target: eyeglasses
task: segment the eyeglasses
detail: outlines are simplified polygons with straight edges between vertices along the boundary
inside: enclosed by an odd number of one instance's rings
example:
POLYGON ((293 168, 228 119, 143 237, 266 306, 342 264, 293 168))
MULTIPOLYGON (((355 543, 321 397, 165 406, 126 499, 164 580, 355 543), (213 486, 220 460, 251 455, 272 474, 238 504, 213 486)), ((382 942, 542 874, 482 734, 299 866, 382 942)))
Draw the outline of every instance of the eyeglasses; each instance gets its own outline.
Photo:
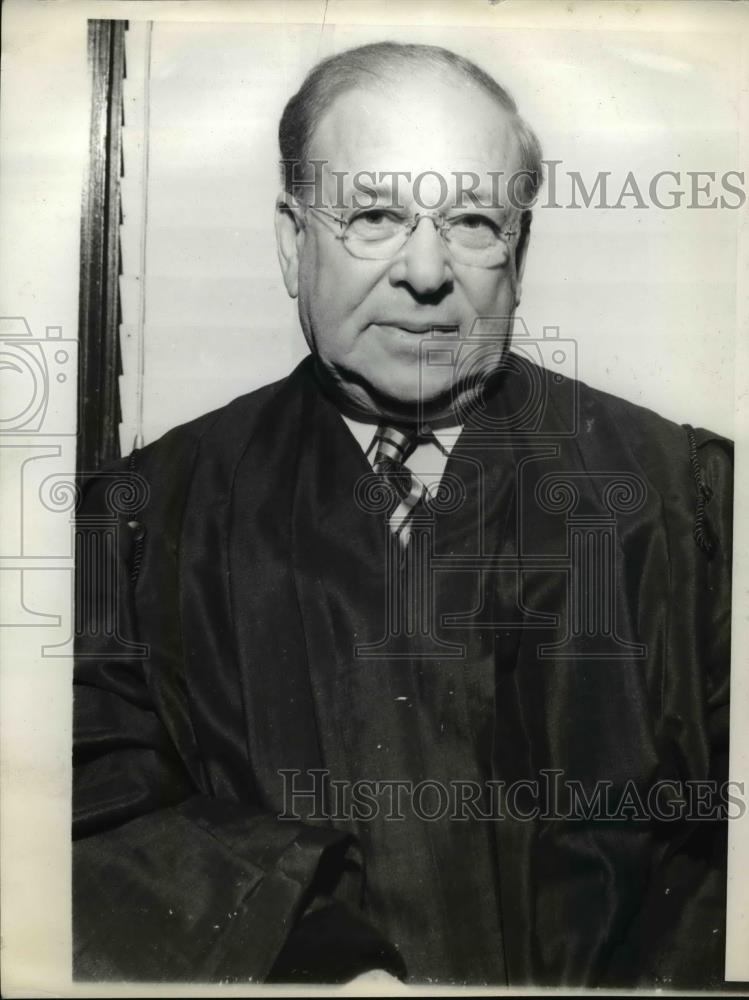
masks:
POLYGON ((486 216, 473 213, 446 218, 443 214, 433 212, 405 215, 382 209, 370 209, 356 212, 348 218, 307 205, 305 210, 337 223, 341 230, 336 236, 352 256, 359 259, 378 260, 390 259, 403 247, 422 219, 430 219, 457 262, 476 267, 491 268, 506 263, 509 253, 508 241, 518 233, 519 229, 502 229, 486 216))

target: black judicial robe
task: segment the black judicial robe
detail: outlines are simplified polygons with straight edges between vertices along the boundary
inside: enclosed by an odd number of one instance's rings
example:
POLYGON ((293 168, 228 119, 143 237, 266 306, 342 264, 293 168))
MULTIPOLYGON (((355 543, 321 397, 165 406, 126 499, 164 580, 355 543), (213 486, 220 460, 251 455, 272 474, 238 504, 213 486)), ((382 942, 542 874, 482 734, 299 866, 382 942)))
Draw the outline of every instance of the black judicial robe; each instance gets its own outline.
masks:
POLYGON ((118 475, 131 500, 117 507, 114 627, 103 627, 93 561, 79 564, 74 764, 74 973, 78 978, 219 981, 343 980, 369 968, 384 968, 413 982, 605 986, 638 985, 714 987, 723 981, 726 810, 708 820, 641 815, 637 805, 659 781, 678 799, 687 782, 726 779, 728 738, 732 471, 730 442, 708 432, 680 427, 647 410, 524 363, 512 362, 454 447, 447 464, 443 500, 425 513, 413 546, 432 568, 422 576, 388 556, 390 540, 368 462, 317 381, 309 357, 289 377, 171 432, 87 484, 78 536, 109 518, 118 475), (430 785, 419 806, 348 810, 332 792, 377 781, 430 785), (567 781, 591 793, 602 786, 620 810, 602 816, 568 815, 567 781), (391 617, 403 577, 429 581, 418 622, 391 617), (473 813, 441 814, 438 788, 481 788, 473 813), (511 789, 514 807, 486 813, 489 790, 511 789), (562 792, 557 806, 533 809, 557 774, 562 792))

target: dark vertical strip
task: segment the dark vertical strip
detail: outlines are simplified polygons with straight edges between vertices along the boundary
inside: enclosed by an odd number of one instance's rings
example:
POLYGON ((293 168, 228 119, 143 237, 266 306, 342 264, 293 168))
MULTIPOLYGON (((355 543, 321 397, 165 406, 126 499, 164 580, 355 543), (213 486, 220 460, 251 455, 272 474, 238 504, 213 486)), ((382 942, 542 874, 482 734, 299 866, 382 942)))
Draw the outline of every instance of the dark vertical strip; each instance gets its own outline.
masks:
POLYGON ((121 373, 119 330, 121 320, 119 278, 121 272, 119 230, 121 218, 120 199, 120 180, 122 168, 123 83, 126 21, 91 20, 88 24, 88 53, 92 90, 89 166, 82 207, 80 284, 79 303, 78 448, 77 461, 78 471, 93 471, 119 457, 119 425, 121 418, 118 377, 121 373))

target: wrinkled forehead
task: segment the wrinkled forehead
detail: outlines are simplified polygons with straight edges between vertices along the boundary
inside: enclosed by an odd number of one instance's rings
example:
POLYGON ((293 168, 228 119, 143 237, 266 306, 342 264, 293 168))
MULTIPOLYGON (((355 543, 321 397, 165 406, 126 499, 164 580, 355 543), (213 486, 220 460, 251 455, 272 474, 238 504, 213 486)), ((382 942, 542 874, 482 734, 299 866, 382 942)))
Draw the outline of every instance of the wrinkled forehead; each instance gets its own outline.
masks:
POLYGON ((385 188, 396 183, 393 173, 403 175, 397 180, 399 194, 405 202, 413 198, 413 183, 418 179, 420 198, 435 201, 447 190, 454 191, 456 175, 464 175, 464 185, 477 175, 482 189, 491 187, 493 174, 510 174, 519 168, 518 143, 511 115, 490 94, 456 74, 447 74, 443 79, 432 73, 350 90, 338 96, 322 117, 311 139, 308 158, 323 161, 323 181, 326 193, 348 196, 366 174, 377 178, 385 188))

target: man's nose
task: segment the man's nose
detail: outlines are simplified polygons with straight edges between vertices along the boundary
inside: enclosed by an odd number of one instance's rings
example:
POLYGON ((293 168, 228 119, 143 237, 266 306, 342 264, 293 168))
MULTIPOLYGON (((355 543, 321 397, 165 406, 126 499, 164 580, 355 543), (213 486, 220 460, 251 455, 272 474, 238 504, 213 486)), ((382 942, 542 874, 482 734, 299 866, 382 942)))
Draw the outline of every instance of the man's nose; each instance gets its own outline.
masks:
POLYGON ((430 218, 425 217, 419 220, 400 253, 396 256, 390 271, 390 280, 393 285, 407 284, 417 296, 433 295, 453 283, 453 277, 450 254, 440 233, 430 218))

